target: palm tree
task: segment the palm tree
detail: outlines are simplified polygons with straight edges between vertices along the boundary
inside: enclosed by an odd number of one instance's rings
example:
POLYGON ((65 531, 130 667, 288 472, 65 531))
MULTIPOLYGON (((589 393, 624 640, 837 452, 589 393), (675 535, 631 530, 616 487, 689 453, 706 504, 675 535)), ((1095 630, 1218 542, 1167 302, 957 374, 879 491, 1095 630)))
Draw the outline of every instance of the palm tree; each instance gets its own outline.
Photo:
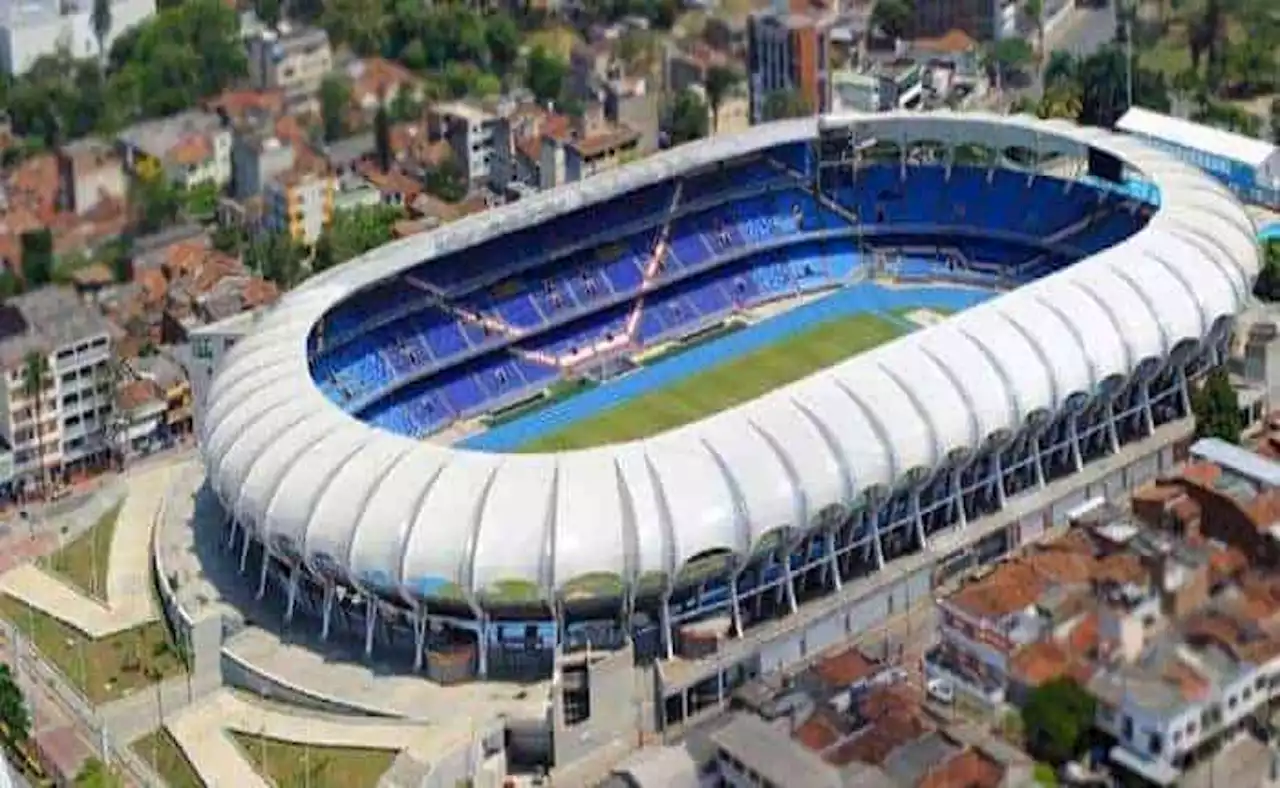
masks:
POLYGON ((712 120, 712 135, 717 131, 721 103, 726 96, 741 81, 741 75, 733 67, 721 65, 713 65, 708 69, 704 83, 708 104, 711 110, 712 120))
POLYGON ((23 393, 32 400, 34 423, 34 438, 36 446, 37 470, 37 482, 40 493, 45 493, 47 489, 47 474, 44 461, 43 424, 43 395, 50 382, 50 372, 47 355, 33 349, 27 353, 24 359, 23 376, 23 393))
POLYGON ((1043 11, 1043 0, 1024 0, 1023 7, 1024 14, 1033 23, 1037 37, 1036 49, 1038 62, 1042 63, 1045 55, 1045 37, 1043 11))
POLYGON ((104 70, 108 55, 107 48, 107 41, 113 22, 110 4, 111 0, 94 0, 91 15, 91 23, 92 29, 99 46, 99 62, 100 70, 104 70))

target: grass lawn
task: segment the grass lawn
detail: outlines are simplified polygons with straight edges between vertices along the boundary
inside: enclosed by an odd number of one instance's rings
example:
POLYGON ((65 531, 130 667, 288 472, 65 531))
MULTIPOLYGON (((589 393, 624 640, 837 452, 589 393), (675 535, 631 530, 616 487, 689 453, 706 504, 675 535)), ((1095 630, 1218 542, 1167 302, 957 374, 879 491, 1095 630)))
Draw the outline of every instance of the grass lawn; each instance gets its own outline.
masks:
POLYGON ((94 525, 69 544, 41 560, 40 565, 64 579, 75 588, 95 599, 105 600, 110 548, 122 506, 118 505, 104 513, 94 525))
POLYGON ((383 774, 390 768, 396 756, 396 751, 338 747, 312 747, 241 733, 232 733, 233 737, 245 755, 261 775, 279 788, 374 788, 383 774))
POLYGON ((769 346, 728 361, 662 389, 623 403, 532 441, 518 449, 523 452, 551 452, 584 448, 647 437, 696 421, 714 413, 756 398, 772 390, 890 340, 902 333, 900 327, 881 317, 869 314, 860 314, 828 321, 769 346))
POLYGON ((180 654, 171 642, 163 621, 157 621, 102 639, 92 639, 75 629, 11 597, 0 595, 0 614, 28 637, 45 658, 51 662, 96 705, 120 698, 163 679, 182 674, 186 667, 180 654))
POLYGON ((162 728, 134 742, 132 746, 133 751, 154 770, 164 781, 168 788, 203 788, 204 784, 193 767, 169 732, 162 728))

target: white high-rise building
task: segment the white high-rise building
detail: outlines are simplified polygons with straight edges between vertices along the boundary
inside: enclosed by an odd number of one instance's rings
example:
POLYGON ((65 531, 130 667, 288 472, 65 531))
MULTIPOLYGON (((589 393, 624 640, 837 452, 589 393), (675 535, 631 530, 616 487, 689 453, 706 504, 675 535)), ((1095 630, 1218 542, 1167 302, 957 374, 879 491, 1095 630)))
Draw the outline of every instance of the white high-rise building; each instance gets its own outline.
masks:
MULTIPOLYGON (((56 54, 62 47, 72 56, 79 59, 97 58, 100 54, 99 43, 92 25, 92 0, 0 0, 0 71, 10 75, 19 75, 28 71, 39 57, 56 54)), ((156 0, 111 0, 111 27, 104 43, 108 51, 116 39, 131 28, 156 14, 156 0)))

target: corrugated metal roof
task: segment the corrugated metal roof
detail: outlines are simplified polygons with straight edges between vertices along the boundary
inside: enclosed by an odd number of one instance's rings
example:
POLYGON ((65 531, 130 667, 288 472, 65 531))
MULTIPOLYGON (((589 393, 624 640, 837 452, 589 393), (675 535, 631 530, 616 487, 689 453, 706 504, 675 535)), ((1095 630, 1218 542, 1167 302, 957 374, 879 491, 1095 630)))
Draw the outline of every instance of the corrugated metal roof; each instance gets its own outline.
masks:
POLYGON ((1276 146, 1261 140, 1133 106, 1117 121, 1116 128, 1127 133, 1142 135, 1243 163, 1254 168, 1262 167, 1278 150, 1276 146))
POLYGON ((1217 438, 1203 438, 1193 444, 1189 452, 1193 457, 1216 464, 1226 471, 1245 477, 1251 481, 1271 488, 1280 487, 1280 463, 1217 438))

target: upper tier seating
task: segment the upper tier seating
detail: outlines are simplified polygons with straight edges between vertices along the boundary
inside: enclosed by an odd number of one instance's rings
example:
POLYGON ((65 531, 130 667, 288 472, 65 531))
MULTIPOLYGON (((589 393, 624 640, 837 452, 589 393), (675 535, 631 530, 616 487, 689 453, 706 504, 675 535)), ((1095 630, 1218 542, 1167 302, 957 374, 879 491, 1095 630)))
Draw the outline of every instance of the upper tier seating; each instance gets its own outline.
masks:
MULTIPOLYGON (((736 309, 846 281, 857 274, 866 251, 849 235, 802 239, 812 233, 850 227, 848 220, 800 188, 775 186, 778 167, 764 161, 703 174, 675 201, 676 189, 645 189, 599 211, 592 215, 619 225, 644 214, 665 216, 698 195, 769 183, 767 191, 673 218, 666 232, 660 224, 607 244, 585 249, 453 297, 432 296, 402 278, 370 289, 333 309, 313 339, 313 373, 321 389, 335 401, 391 429, 417 435, 540 390, 569 369, 696 330, 736 309)), ((1090 253, 1118 241, 1138 227, 1144 218, 1120 207, 1122 198, 1049 178, 974 168, 910 167, 904 180, 898 167, 863 168, 832 190, 834 197, 867 223, 974 227, 1037 239, 1056 233, 1060 242, 1090 253)), ((898 277, 927 279, 942 276, 988 286, 1026 281, 1070 262, 1070 257, 1011 242, 959 235, 939 240, 937 251, 891 253, 885 257, 898 277)), ((525 248, 508 239, 502 264, 478 262, 452 280, 474 279, 476 271, 514 267, 514 262, 567 241, 552 239, 550 227, 568 230, 559 219, 543 229, 544 239, 525 248)), ((585 234, 579 225, 567 238, 575 240, 585 234)))

